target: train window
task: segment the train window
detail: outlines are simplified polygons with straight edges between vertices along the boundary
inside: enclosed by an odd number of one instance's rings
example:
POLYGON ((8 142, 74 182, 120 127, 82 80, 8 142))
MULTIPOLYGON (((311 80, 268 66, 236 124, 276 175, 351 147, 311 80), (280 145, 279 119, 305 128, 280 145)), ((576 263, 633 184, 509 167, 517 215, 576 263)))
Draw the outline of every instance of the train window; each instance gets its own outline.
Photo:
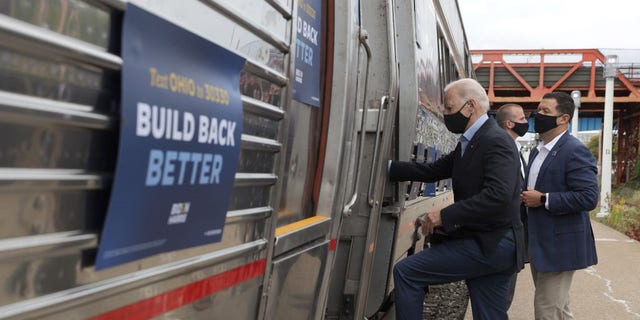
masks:
POLYGON ((438 38, 434 36, 437 32, 437 20, 433 11, 433 5, 426 1, 414 1, 415 10, 414 17, 415 21, 416 47, 416 68, 418 80, 420 103, 427 108, 437 112, 441 99, 441 89, 438 82, 439 78, 439 65, 437 61, 438 57, 438 38))
POLYGON ((438 62, 440 85, 440 93, 442 98, 444 99, 444 88, 450 80, 448 77, 447 67, 449 64, 449 49, 447 45, 446 40, 440 29, 438 27, 438 62))
POLYGON ((445 38, 441 30, 438 27, 438 49, 439 73, 441 81, 440 85, 441 95, 444 98, 444 87, 449 83, 460 78, 460 76, 457 69, 449 47, 445 38))

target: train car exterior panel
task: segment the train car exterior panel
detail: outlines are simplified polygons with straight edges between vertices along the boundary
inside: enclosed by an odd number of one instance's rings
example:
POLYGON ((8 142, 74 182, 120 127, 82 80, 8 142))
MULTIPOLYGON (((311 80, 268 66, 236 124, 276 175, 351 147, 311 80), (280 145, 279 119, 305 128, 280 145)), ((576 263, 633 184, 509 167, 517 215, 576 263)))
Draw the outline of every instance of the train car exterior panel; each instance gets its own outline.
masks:
POLYGON ((452 202, 449 180, 431 184, 387 182, 386 163, 389 159, 432 161, 455 146, 456 141, 442 123, 442 89, 447 82, 469 75, 468 50, 456 2, 439 1, 353 0, 190 0, 186 1, 156 0, 10 0, 0 3, 0 222, 0 280, 4 285, 0 293, 0 318, 23 319, 279 319, 294 316, 301 319, 359 319, 376 313, 392 291, 391 269, 399 259, 423 248, 425 239, 415 237, 415 221, 426 211, 452 202), (220 242, 162 253, 98 271, 93 267, 115 175, 121 110, 121 52, 122 24, 130 3, 247 59, 239 75, 243 115, 239 159, 220 242), (317 104, 300 97, 301 58, 307 63, 315 58, 314 80, 317 104), (318 46, 311 48, 301 42, 308 40, 318 46))
POLYGON ((314 319, 321 310, 322 304, 318 304, 321 284, 326 272, 326 262, 329 251, 329 241, 325 241, 290 255, 286 255, 275 260, 269 290, 267 294, 269 298, 267 305, 266 318, 275 319, 285 319, 294 315, 298 319, 314 319))

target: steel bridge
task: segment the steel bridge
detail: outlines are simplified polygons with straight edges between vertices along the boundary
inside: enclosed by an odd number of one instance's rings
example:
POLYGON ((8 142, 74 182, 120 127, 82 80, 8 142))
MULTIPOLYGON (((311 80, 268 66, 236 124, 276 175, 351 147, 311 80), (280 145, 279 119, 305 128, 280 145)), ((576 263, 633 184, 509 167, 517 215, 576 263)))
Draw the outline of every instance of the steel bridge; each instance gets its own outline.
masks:
MULTIPOLYGON (((557 50, 541 49, 539 50, 471 50, 477 80, 487 89, 492 108, 496 109, 506 103, 516 103, 522 105, 526 112, 535 110, 543 94, 554 91, 563 91, 569 93, 574 90, 579 90, 582 96, 579 117, 603 117, 605 94, 605 79, 603 75, 605 56, 597 49, 571 49, 557 50)), ((619 64, 614 82, 614 123, 618 129, 617 141, 618 147, 615 184, 623 183, 627 181, 634 167, 640 145, 640 64, 619 64)))

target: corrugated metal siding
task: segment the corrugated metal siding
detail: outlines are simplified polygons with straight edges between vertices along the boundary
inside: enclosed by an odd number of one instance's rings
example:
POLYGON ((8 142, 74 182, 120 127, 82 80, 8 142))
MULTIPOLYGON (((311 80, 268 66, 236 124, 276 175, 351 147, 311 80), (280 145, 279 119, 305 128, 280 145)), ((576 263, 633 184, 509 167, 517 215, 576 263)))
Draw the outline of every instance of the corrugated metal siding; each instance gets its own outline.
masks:
MULTIPOLYGON (((242 145, 237 175, 222 242, 153 257, 98 273, 92 267, 100 231, 109 197, 117 150, 120 95, 120 30, 124 1, 112 0, 90 1, 70 0, 63 6, 58 1, 10 0, 0 2, 0 190, 0 284, 0 314, 25 314, 43 306, 52 306, 64 300, 59 297, 44 300, 51 294, 93 284, 135 271, 165 266, 171 262, 214 252, 225 252, 224 262, 209 258, 207 265, 226 264, 217 271, 265 257, 265 220, 273 213, 271 189, 278 179, 276 156, 282 149, 280 123, 285 117, 286 92, 288 83, 288 53, 290 49, 291 9, 273 1, 202 1, 179 2, 155 1, 150 5, 171 12, 186 12, 190 26, 203 26, 214 22, 233 32, 221 32, 217 29, 208 29, 205 33, 229 37, 223 45, 248 59, 242 74, 241 90, 244 110, 242 145), (269 32, 258 32, 267 28, 258 23, 269 22, 269 32), (28 303, 39 299, 40 307, 28 303)), ((87 303, 80 315, 116 307, 112 302, 96 307, 87 303)), ((248 293, 257 300, 261 282, 260 278, 248 293)), ((132 278, 129 282, 141 286, 147 284, 132 278)), ((164 283, 154 279, 155 290, 164 283)), ((170 277, 164 269, 162 277, 170 277)))

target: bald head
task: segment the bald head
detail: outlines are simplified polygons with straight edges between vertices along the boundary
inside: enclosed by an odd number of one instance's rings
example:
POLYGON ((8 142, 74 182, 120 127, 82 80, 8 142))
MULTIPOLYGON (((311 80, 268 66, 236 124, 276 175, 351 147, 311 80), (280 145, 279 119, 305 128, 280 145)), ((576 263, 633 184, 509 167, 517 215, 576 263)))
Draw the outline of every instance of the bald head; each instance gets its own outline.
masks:
POLYGON ((525 116, 522 106, 517 104, 509 103, 500 107, 497 111, 496 115, 496 119, 500 127, 504 129, 515 140, 518 136, 523 136, 527 132, 528 128, 528 123, 525 116))
POLYGON ((503 128, 507 128, 508 121, 516 121, 520 119, 517 119, 519 113, 523 113, 523 108, 517 104, 510 103, 503 105, 497 110, 496 117, 496 121, 498 122, 499 126, 503 128))

